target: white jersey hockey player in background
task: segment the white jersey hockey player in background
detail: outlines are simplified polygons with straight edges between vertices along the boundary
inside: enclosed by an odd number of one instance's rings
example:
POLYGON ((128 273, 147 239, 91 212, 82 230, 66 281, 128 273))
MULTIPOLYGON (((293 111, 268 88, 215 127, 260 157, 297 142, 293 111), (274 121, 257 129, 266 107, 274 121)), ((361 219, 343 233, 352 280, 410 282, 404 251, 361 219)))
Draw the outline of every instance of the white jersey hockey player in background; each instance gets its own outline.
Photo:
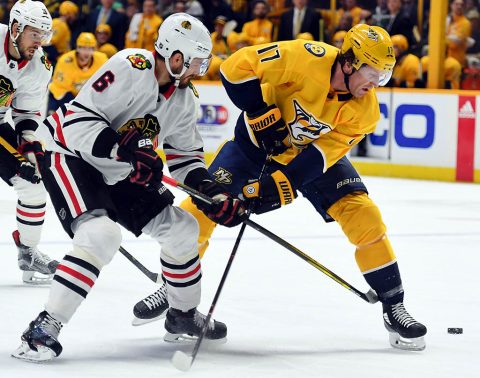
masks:
MULTIPOLYGON (((116 54, 87 82, 73 101, 60 108, 43 122, 42 137, 47 143, 43 175, 46 186, 63 227, 73 240, 73 250, 63 258, 56 271, 45 308, 22 335, 22 345, 13 353, 14 357, 35 361, 52 359, 63 351, 57 337, 63 324, 68 322, 93 286, 103 266, 109 263, 120 246, 121 232, 117 222, 138 236, 143 232, 161 243, 161 265, 170 307, 165 318, 166 340, 173 340, 184 334, 199 336, 206 317, 195 309, 200 302, 201 271, 197 245, 198 225, 189 213, 173 205, 173 195, 161 184, 163 163, 154 150, 153 140, 165 150, 169 169, 174 178, 195 188, 207 188, 204 193, 219 200, 211 208, 210 216, 217 222, 229 226, 239 225, 244 215, 243 204, 226 193, 222 187, 212 181, 205 167, 202 141, 196 126, 198 103, 190 79, 205 74, 210 62, 212 44, 209 32, 200 21, 186 14, 179 13, 168 17, 160 27, 155 54, 143 49, 126 49, 116 54)), ((224 339, 227 332, 225 324, 212 320, 205 335, 207 339, 224 339)))
POLYGON ((41 145, 34 136, 34 132, 42 120, 42 110, 44 110, 48 84, 52 74, 52 68, 41 48, 42 43, 48 42, 51 35, 52 18, 43 3, 30 0, 19 0, 10 11, 9 26, 0 24, 0 157, 0 176, 8 185, 13 186, 18 196, 16 211, 17 230, 13 232, 13 237, 18 249, 18 264, 23 273, 23 281, 27 283, 41 283, 50 282, 58 262, 52 260, 46 255, 38 251, 37 246, 39 242, 44 221, 46 202, 46 192, 36 168, 36 157, 42 158, 43 154, 41 145), (10 109, 15 129, 5 120, 6 112, 10 109))

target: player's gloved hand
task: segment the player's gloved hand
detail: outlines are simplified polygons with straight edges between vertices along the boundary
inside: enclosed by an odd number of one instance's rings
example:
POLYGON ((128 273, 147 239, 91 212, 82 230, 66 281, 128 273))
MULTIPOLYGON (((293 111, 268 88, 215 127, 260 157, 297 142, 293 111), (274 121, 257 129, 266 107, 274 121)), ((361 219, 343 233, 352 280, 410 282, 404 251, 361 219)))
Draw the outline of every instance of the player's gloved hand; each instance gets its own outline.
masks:
POLYGON ((17 167, 18 175, 18 176, 34 184, 36 184, 40 183, 41 179, 41 178, 36 169, 34 165, 33 166, 30 162, 24 161, 23 162, 19 162, 18 169, 17 167))
POLYGON ((193 197, 192 198, 193 203, 212 220, 216 223, 229 227, 233 227, 241 223, 245 219, 246 215, 244 204, 241 200, 232 197, 222 186, 215 182, 210 180, 204 180, 198 187, 198 191, 213 199, 213 203, 209 204, 197 198, 193 197))
POLYGON ((131 128, 122 135, 120 141, 118 142, 117 159, 123 161, 132 163, 133 170, 130 176, 130 182, 147 187, 157 188, 161 186, 161 182, 163 175, 163 163, 161 159, 154 150, 152 141, 148 138, 144 136, 135 128, 131 128))
POLYGON ((244 186, 242 190, 243 195, 247 208, 249 205, 253 213, 259 214, 275 210, 283 205, 290 204, 297 196, 296 192, 287 176, 282 171, 278 170, 269 175, 265 176, 260 180, 255 180, 244 186))
POLYGON ((44 162, 44 152, 42 144, 38 141, 27 141, 20 145, 18 149, 19 153, 26 157, 30 163, 34 164, 38 167, 41 167, 44 162))
POLYGON ((273 104, 256 112, 247 114, 248 123, 257 141, 259 146, 269 154, 274 155, 278 155, 287 150, 290 143, 288 129, 281 115, 279 108, 273 104))

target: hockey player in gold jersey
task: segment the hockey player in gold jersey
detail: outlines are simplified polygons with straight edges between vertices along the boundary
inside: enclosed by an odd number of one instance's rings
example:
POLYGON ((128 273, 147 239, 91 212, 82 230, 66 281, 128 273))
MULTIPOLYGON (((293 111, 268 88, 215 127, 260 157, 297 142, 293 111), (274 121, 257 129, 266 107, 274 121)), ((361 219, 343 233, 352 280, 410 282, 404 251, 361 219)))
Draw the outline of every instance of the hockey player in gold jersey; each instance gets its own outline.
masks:
MULTIPOLYGON (((390 343, 394 347, 410 350, 423 350, 426 327, 408 314, 403 305, 404 293, 398 265, 379 210, 368 194, 367 189, 346 155, 365 135, 373 132, 380 116, 375 88, 386 84, 391 77, 395 62, 392 43, 387 32, 379 27, 359 24, 348 31, 341 49, 319 42, 296 40, 246 47, 231 56, 221 66, 222 80, 229 97, 242 111, 235 129, 235 138, 222 146, 209 168, 210 175, 230 192, 244 197, 255 214, 267 212, 293 202, 299 190, 326 221, 336 221, 355 248, 356 262, 368 284, 375 290, 383 306, 384 324, 390 334, 390 343), (274 156, 260 181, 248 181, 258 176, 268 153, 274 156)), ((200 223, 200 249, 204 252, 215 225, 202 211, 204 204, 188 199, 180 206, 190 211, 200 223)))
POLYGON ((91 33, 84 32, 79 35, 76 42, 77 48, 61 56, 58 61, 54 71, 52 82, 49 87, 50 92, 49 107, 51 111, 55 110, 63 104, 72 100, 78 93, 87 80, 108 60, 107 56, 101 52, 95 51, 97 44, 95 36, 91 33))

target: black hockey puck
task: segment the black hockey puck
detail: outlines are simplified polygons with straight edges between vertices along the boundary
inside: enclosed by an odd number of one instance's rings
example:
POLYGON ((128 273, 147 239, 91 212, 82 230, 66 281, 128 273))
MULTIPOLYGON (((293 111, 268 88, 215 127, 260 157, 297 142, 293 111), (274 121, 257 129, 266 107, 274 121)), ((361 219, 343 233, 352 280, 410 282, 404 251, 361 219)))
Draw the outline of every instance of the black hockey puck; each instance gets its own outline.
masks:
POLYGON ((463 334, 463 328, 449 328, 448 327, 447 332, 450 334, 463 334))

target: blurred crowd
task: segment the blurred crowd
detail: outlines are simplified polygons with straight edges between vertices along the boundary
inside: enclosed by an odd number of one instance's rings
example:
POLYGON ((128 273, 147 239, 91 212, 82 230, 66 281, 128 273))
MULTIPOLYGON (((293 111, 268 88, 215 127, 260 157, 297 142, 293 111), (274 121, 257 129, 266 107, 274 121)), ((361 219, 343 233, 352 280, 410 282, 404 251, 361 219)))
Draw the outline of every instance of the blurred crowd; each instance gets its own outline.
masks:
MULTIPOLYGON (((89 56, 82 70, 91 73, 92 60, 103 61, 103 54, 108 58, 121 49, 131 47, 145 48, 152 51, 158 27, 168 15, 178 12, 186 12, 202 20, 212 33, 214 59, 205 80, 218 80, 220 63, 232 53, 245 46, 298 38, 325 42, 341 47, 346 31, 358 23, 364 23, 383 26, 392 36, 397 62, 390 86, 425 88, 428 72, 428 41, 430 0, 424 0, 420 16, 417 0, 336 0, 338 10, 331 12, 329 0, 71 0, 67 1, 43 0, 54 18, 53 26, 54 32, 51 44, 45 48, 49 58, 56 67, 74 61, 78 67, 79 51, 89 56), (74 48, 76 53, 68 55, 74 48)), ((447 88, 478 89, 480 85, 480 10, 478 0, 450 0, 446 27, 446 37, 445 84, 447 88)), ((8 23, 8 12, 15 0, 0 0, 0 17, 3 23, 8 23)), ((74 95, 82 83, 68 83, 77 87, 73 91, 65 86, 61 91, 53 84, 57 97, 67 91, 74 95)), ((73 73, 63 72, 54 74, 54 81, 65 77, 73 73)))

